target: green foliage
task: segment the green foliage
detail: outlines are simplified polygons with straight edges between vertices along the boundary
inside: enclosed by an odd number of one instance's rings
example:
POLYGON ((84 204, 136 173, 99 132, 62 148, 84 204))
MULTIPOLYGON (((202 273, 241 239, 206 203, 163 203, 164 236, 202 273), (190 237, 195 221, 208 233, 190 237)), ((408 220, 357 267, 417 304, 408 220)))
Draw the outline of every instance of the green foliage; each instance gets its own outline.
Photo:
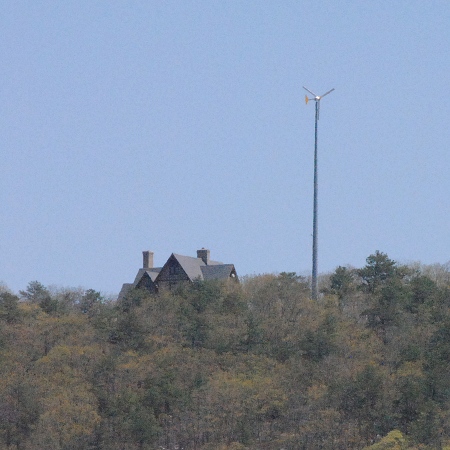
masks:
POLYGON ((247 323, 249 327, 248 332, 248 343, 253 347, 253 351, 269 355, 280 361, 286 361, 291 357, 302 352, 301 344, 308 346, 308 338, 304 336, 309 329, 313 330, 317 325, 317 311, 313 311, 317 307, 310 299, 309 287, 303 277, 298 276, 294 273, 282 273, 278 276, 268 275, 254 278, 245 282, 244 289, 248 297, 248 310, 247 323))
POLYGON ((159 434, 159 428, 156 419, 152 410, 144 407, 141 403, 132 408, 126 419, 124 428, 129 433, 130 441, 136 441, 139 447, 143 448, 146 445, 150 445, 154 443, 159 434))
POLYGON ((383 340, 387 340, 386 335, 388 328, 399 324, 401 308, 405 305, 410 304, 410 290, 408 286, 402 284, 400 280, 393 278, 385 283, 377 292, 373 294, 371 299, 372 303, 370 307, 363 314, 367 316, 368 326, 379 333, 383 340))
POLYGON ((364 450, 406 450, 408 447, 406 443, 406 440, 403 435, 399 430, 393 430, 386 435, 381 441, 375 444, 365 448, 364 450))
POLYGON ((448 375, 450 372, 450 317, 446 317, 442 322, 439 327, 431 336, 425 352, 425 369, 428 376, 428 382, 430 386, 430 394, 433 399, 439 402, 447 402, 450 398, 450 379, 448 375))
POLYGON ((346 267, 338 266, 335 271, 330 278, 330 284, 331 292, 337 295, 339 299, 339 304, 341 309, 342 309, 345 299, 351 294, 355 291, 354 271, 349 269, 346 267))
POLYGON ((26 291, 18 291, 23 299, 32 303, 36 303, 38 304, 43 301, 47 297, 51 295, 48 289, 38 281, 31 281, 28 285, 26 291))
POLYGON ((364 289, 371 293, 375 292, 379 286, 383 285, 397 274, 397 263, 389 258, 385 253, 380 252, 377 250, 375 254, 371 254, 366 260, 367 263, 365 267, 357 271, 358 275, 362 278, 364 289))
POLYGON ((393 406, 394 416, 399 427, 409 433, 411 433, 411 426, 418 423, 418 421, 426 410, 427 402, 428 387, 424 376, 421 370, 411 363, 405 365, 398 371, 393 385, 395 394, 393 401, 393 406))
POLYGON ((57 312, 58 308, 58 303, 57 299, 53 298, 50 295, 45 297, 39 302, 39 306, 43 309, 42 310, 48 314, 53 314, 57 312))
MULTIPOLYGON (((136 290, 132 290, 126 294, 124 298, 118 301, 116 306, 118 311, 123 313, 127 313, 134 309, 134 308, 138 307, 142 305, 144 300, 150 295, 145 289, 138 289, 136 290)), ((89 297, 91 298, 96 295, 90 292, 89 297)))
POLYGON ((28 284, 26 291, 18 291, 23 299, 29 302, 37 304, 48 314, 53 314, 57 312, 58 306, 58 300, 54 297, 53 297, 48 289, 38 281, 33 281, 28 284))
POLYGON ((98 292, 92 289, 88 289, 84 294, 81 299, 79 305, 81 312, 85 314, 90 312, 94 307, 102 302, 102 295, 98 292))
POLYGON ((145 332, 145 326, 141 316, 140 316, 138 311, 134 309, 131 309, 118 315, 115 322, 115 326, 110 330, 109 337, 109 342, 113 344, 120 344, 123 349, 131 349, 138 350, 144 346, 145 332))
POLYGON ((153 295, 137 290, 118 302, 108 302, 95 290, 47 288, 37 282, 30 283, 19 299, 4 288, 0 293, 0 448, 7 450, 74 449, 143 450, 164 449, 206 450, 219 449, 276 450, 389 449, 439 449, 450 443, 450 295, 445 267, 439 267, 439 274, 401 266, 379 251, 367 258, 367 265, 357 271, 338 266, 319 302, 311 302, 308 281, 294 273, 249 277, 239 284, 197 282, 178 286, 176 290, 153 295))
POLYGON ((21 321, 21 313, 19 307, 19 299, 17 296, 6 291, 0 293, 0 320, 3 320, 8 323, 15 323, 21 321))
POLYGON ((347 418, 355 418, 367 437, 376 435, 384 430, 384 419, 382 411, 383 375, 382 370, 371 363, 362 369, 355 377, 342 382, 335 387, 339 392, 338 396, 340 400, 339 408, 347 418))
POLYGON ((437 284, 428 277, 423 275, 418 275, 412 279, 411 284, 411 294, 410 301, 406 305, 407 310, 413 313, 418 313, 423 306, 430 305, 434 302, 439 291, 437 284))
POLYGON ((0 387, 0 436, 3 436, 4 444, 9 448, 14 445, 20 448, 21 444, 30 436, 34 425, 39 417, 37 405, 37 395, 35 387, 30 384, 29 380, 23 379, 23 376, 15 379, 8 378, 4 379, 0 387))
POLYGON ((331 314, 327 314, 316 330, 306 330, 304 337, 300 340, 300 347, 304 357, 317 363, 330 354, 334 349, 334 337, 336 326, 336 318, 331 314))

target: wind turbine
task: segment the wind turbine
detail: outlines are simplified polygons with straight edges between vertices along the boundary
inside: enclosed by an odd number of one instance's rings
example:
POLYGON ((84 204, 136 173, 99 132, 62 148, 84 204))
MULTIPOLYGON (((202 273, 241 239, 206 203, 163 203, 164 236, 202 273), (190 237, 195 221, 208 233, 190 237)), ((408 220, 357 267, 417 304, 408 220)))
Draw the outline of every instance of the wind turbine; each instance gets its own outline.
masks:
POLYGON ((307 105, 309 100, 315 100, 315 138, 314 161, 314 190, 313 213, 313 243, 312 266, 312 299, 317 301, 318 295, 317 264, 318 242, 317 243, 318 235, 318 174, 317 165, 318 157, 317 159, 318 129, 318 125, 320 105, 320 100, 325 96, 334 91, 334 88, 328 91, 320 97, 304 86, 302 87, 314 97, 309 99, 305 94, 305 102, 307 105))

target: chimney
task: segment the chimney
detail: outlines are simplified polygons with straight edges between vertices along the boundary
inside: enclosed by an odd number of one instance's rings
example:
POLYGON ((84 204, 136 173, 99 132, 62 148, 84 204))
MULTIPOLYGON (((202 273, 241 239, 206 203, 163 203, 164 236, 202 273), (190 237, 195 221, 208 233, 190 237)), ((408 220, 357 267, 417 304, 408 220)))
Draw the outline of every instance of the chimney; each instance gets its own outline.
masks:
POLYGON ((150 251, 143 251, 143 269, 149 269, 153 268, 153 257, 154 253, 150 251))
POLYGON ((197 250, 197 258, 198 258, 202 259, 205 264, 208 265, 210 258, 210 250, 203 248, 201 250, 197 250))

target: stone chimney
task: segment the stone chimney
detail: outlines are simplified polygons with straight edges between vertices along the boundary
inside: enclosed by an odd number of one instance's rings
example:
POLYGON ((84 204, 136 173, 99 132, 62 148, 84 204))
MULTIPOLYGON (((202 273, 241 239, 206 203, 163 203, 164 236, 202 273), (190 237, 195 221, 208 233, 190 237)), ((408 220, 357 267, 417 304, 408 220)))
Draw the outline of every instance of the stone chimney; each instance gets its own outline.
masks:
POLYGON ((209 264, 210 256, 210 250, 203 248, 199 250, 197 250, 197 258, 198 258, 202 259, 205 264, 207 265, 209 264))
POLYGON ((149 269, 153 268, 153 257, 154 253, 150 251, 143 251, 143 269, 149 269))

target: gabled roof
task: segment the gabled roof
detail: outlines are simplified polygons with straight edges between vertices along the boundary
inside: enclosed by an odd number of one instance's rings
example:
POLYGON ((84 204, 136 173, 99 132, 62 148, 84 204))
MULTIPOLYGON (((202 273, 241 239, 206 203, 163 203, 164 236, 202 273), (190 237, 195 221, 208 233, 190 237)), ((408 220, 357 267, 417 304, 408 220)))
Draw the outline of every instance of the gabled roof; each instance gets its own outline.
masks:
POLYGON ((175 258, 191 281, 195 279, 203 279, 203 275, 201 270, 201 266, 206 266, 202 259, 198 258, 181 255, 175 254, 171 254, 175 258))
POLYGON ((159 273, 161 268, 142 269, 141 267, 138 272, 133 283, 124 283, 119 293, 118 298, 120 300, 126 296, 132 289, 136 288, 138 284, 141 280, 144 275, 148 274, 153 283, 154 282, 159 273))
POLYGON ((144 269, 140 268, 135 278, 133 285, 135 287, 142 278, 142 276, 146 273, 149 275, 150 279, 154 282, 155 280, 162 268, 158 268, 144 269))

